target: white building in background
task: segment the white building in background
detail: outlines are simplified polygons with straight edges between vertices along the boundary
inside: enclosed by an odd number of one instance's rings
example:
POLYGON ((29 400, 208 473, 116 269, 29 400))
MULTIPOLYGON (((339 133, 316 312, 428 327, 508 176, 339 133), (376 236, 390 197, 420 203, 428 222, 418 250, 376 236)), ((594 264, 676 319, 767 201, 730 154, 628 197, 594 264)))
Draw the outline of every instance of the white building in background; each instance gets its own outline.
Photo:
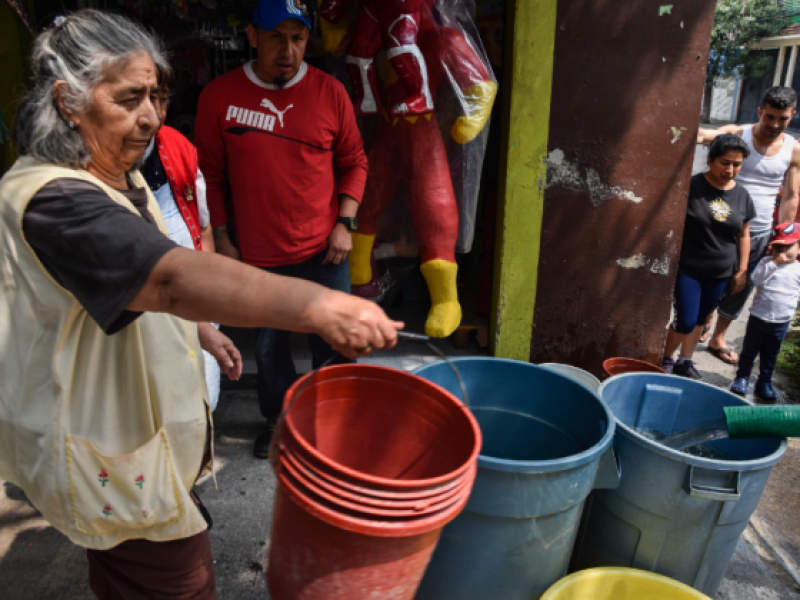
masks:
MULTIPOLYGON (((800 81, 794 81, 800 45, 800 24, 795 24, 784 30, 781 35, 763 39, 752 46, 756 49, 777 49, 777 55, 774 72, 772 78, 755 79, 756 83, 761 88, 756 95, 759 99, 765 87, 781 85, 788 87, 800 86, 800 81)), ((712 95, 710 118, 712 123, 729 122, 735 122, 739 121, 742 95, 746 82, 739 76, 715 79, 712 95)), ((752 107, 748 105, 747 115, 741 115, 746 120, 751 118, 752 107)), ((748 101, 752 104, 753 98, 748 101)))
POLYGON ((712 94, 710 116, 711 122, 735 122, 738 111, 738 106, 741 99, 741 93, 740 76, 715 79, 712 94))
POLYGON ((788 87, 792 87, 794 82, 793 80, 798 54, 798 48, 800 45, 800 25, 794 25, 782 31, 782 35, 768 38, 764 38, 759 42, 754 44, 753 47, 761 49, 778 48, 778 53, 772 85, 774 86, 781 85, 788 87), (788 68, 781 82, 787 54, 787 48, 789 53, 788 64, 788 68))

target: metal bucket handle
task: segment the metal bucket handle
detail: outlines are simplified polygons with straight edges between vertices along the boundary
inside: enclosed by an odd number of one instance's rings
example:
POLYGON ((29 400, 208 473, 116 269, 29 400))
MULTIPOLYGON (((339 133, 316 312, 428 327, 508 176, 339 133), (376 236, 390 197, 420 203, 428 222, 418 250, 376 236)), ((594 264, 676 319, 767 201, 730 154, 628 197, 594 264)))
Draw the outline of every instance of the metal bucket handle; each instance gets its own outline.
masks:
MULTIPOLYGON (((269 460, 275 470, 277 467, 277 459, 278 455, 277 450, 278 440, 287 415, 294 405, 297 400, 308 385, 320 371, 329 365, 338 355, 334 355, 327 360, 317 369, 312 372, 291 400, 286 409, 282 411, 276 425, 271 439, 269 453, 269 460)), ((430 337, 425 335, 403 332, 401 331, 397 333, 399 341, 404 341, 425 344, 447 363, 453 371, 458 381, 461 390, 462 400, 465 406, 470 408, 466 386, 462 378, 460 373, 452 361, 433 344, 430 337)))

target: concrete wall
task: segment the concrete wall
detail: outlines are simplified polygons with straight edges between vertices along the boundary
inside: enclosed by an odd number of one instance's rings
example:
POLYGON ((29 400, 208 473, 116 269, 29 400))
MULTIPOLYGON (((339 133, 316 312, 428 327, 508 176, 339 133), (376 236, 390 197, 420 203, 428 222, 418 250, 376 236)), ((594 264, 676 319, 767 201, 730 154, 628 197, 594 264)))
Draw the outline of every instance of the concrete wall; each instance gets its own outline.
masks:
POLYGON ((682 230, 715 4, 714 0, 694 0, 671 4, 656 1, 622 2, 615 0, 560 0, 558 5, 548 151, 548 168, 541 239, 541 249, 530 357, 533 362, 562 361, 599 373, 604 358, 622 356, 659 361, 668 320, 682 230))

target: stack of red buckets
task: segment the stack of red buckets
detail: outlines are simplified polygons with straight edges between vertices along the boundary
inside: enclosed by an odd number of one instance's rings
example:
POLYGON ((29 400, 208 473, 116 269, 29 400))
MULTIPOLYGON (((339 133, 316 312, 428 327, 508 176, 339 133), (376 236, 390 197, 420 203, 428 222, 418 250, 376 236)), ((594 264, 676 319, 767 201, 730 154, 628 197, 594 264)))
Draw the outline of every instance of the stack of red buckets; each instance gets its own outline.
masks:
POLYGON ((440 387, 408 373, 377 366, 352 364, 330 367, 298 381, 287 394, 284 409, 288 413, 276 433, 275 466, 279 484, 276 495, 267 582, 273 600, 364 600, 376 598, 412 600, 444 525, 456 517, 469 499, 476 473, 482 437, 476 420, 460 401, 440 387))

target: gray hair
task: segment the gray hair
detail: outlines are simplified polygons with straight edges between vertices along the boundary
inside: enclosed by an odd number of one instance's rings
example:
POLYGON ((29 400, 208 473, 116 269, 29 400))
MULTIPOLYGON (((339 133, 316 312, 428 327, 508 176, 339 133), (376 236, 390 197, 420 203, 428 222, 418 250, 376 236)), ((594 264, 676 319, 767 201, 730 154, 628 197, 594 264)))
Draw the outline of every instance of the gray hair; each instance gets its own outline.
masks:
POLYGON ((79 168, 88 163, 91 156, 78 131, 70 128, 58 109, 53 94, 53 87, 57 80, 65 80, 67 90, 63 102, 64 106, 78 114, 83 114, 90 108, 93 89, 102 82, 110 71, 123 69, 132 57, 144 53, 151 56, 158 72, 170 70, 161 42, 140 25, 123 16, 87 9, 83 9, 58 20, 56 25, 37 36, 32 53, 33 88, 23 98, 15 125, 15 135, 18 154, 30 155, 40 160, 58 165, 79 168))

